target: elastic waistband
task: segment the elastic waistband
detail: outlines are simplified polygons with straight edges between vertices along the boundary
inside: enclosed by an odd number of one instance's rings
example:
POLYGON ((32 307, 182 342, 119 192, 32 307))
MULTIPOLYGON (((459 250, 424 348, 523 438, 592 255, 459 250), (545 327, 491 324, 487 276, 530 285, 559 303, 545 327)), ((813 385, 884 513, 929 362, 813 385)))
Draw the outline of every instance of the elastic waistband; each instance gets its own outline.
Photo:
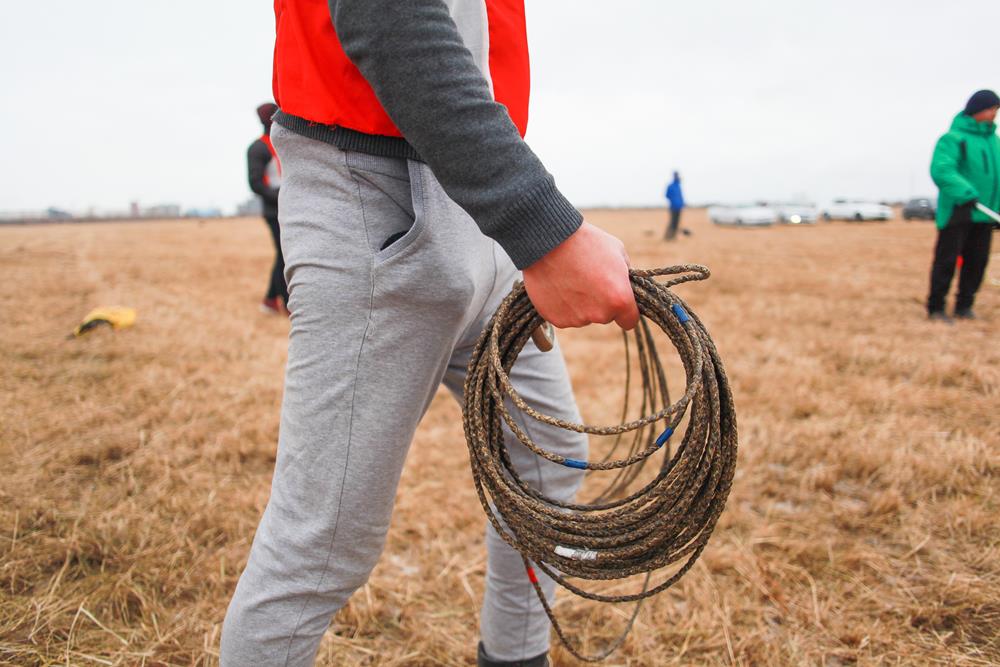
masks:
POLYGON ((382 157, 408 159, 423 161, 415 149, 404 138, 368 134, 342 127, 320 124, 279 110, 273 118, 274 122, 294 133, 335 146, 345 151, 352 151, 382 157))

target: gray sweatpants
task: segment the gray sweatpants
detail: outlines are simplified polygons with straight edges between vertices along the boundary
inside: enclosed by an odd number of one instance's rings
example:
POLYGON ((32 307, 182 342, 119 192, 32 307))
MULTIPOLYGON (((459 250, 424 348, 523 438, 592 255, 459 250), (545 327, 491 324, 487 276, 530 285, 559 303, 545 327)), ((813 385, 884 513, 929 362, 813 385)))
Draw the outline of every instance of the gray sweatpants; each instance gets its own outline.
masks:
MULTIPOLYGON (((222 666, 311 665, 333 615, 367 579, 384 546, 398 481, 415 428, 442 381, 460 401, 466 366, 477 336, 518 275, 509 259, 444 192, 425 163, 346 152, 273 125, 272 139, 283 165, 280 220, 292 319, 278 450, 271 495, 224 622, 221 649, 222 666), (384 241, 401 232, 403 236, 383 249, 384 241)), ((548 649, 550 626, 525 573, 521 558, 488 525, 486 590, 480 620, 480 634, 488 655, 497 660, 521 660, 548 649)), ((540 352, 530 341, 511 371, 513 383, 527 401, 547 413, 578 422, 579 418, 560 351, 540 352)), ((519 475, 553 498, 570 500, 581 482, 581 472, 538 459, 508 435, 508 448, 519 475)), ((542 446, 571 458, 586 459, 587 437, 545 426, 530 419, 524 426, 542 446)), ((555 584, 547 580, 542 583, 551 597, 555 584)))

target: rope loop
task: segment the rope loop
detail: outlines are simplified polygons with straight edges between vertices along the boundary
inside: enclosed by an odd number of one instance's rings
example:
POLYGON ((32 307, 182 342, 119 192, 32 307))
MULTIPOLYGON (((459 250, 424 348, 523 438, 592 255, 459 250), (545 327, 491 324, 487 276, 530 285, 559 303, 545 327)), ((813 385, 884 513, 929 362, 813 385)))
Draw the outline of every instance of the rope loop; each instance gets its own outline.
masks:
POLYGON ((465 383, 463 422, 475 486, 485 513, 499 535, 524 558, 527 575, 560 640, 576 658, 590 662, 601 661, 623 644, 638 614, 643 600, 674 585, 693 565, 705 547, 726 503, 734 475, 737 449, 737 428, 732 392, 715 344, 695 312, 669 289, 674 286, 710 278, 709 268, 696 264, 630 271, 630 279, 641 317, 632 334, 624 333, 626 372, 621 424, 601 426, 570 422, 539 412, 526 403, 510 382, 509 372, 523 348, 543 321, 531 303, 522 283, 517 283, 486 326, 472 354, 465 383), (568 590, 587 599, 608 603, 637 602, 623 634, 596 655, 586 655, 566 636, 538 582, 535 567, 568 590), (522 480, 513 467, 505 443, 504 428, 538 457, 587 472, 614 471, 609 485, 590 503, 569 503, 548 497, 522 480), (540 422, 579 433, 616 437, 613 445, 602 460, 578 461, 544 449, 519 425, 508 405, 540 422), (671 402, 665 372, 652 334, 654 325, 668 336, 684 367, 686 387, 677 401, 671 402), (605 581, 622 579, 645 574, 641 592, 623 595, 604 595, 588 591, 570 580, 605 581), (641 380, 640 417, 628 421, 633 346, 641 380), (639 490, 629 493, 645 464, 662 452, 658 473, 639 490), (654 572, 676 565, 664 582, 650 586, 654 572), (680 435, 680 443, 674 450, 670 443, 680 435))

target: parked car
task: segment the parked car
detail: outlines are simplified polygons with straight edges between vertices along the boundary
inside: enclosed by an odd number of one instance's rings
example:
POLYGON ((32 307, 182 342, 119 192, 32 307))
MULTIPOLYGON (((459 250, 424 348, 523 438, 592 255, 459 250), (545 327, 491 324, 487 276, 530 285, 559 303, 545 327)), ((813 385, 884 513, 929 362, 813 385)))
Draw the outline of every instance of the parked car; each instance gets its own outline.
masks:
POLYGON ((928 198, 915 198, 909 200, 905 205, 902 212, 903 218, 906 220, 919 219, 934 220, 936 215, 936 202, 928 198))
POLYGON ((805 203, 782 203, 772 205, 776 212, 780 222, 788 224, 808 224, 815 223, 818 218, 818 210, 814 205, 805 203))
POLYGON ((878 203, 860 200, 836 199, 823 210, 823 216, 826 221, 835 219, 860 221, 871 220, 879 220, 884 221, 889 220, 894 216, 891 207, 878 203))
POLYGON ((776 211, 769 207, 758 205, 736 205, 734 206, 713 206, 708 209, 709 218, 716 224, 723 225, 752 226, 767 226, 776 223, 778 219, 776 211))

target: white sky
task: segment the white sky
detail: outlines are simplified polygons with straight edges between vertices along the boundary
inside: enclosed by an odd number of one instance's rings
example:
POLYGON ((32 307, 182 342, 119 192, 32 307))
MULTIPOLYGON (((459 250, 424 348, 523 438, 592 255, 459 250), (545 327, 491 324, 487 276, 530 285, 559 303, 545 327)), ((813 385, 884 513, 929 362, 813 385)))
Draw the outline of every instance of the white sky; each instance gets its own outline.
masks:
MULTIPOLYGON (((1000 87, 1000 5, 994 0, 840 0, 697 1, 647 0, 527 0, 533 69, 533 95, 528 139, 571 200, 579 206, 659 204, 667 175, 676 167, 683 173, 688 201, 736 201, 804 196, 817 201, 840 195, 888 198, 935 193, 926 171, 934 142, 974 90, 1000 87)), ((269 97, 273 28, 272 3, 265 0, 108 0, 98 4, 54 0, 8 3, 0 29, 6 160, 0 160, 0 210, 97 207, 123 209, 132 201, 232 208, 250 195, 245 180, 245 150, 260 128, 253 108, 269 97)))

